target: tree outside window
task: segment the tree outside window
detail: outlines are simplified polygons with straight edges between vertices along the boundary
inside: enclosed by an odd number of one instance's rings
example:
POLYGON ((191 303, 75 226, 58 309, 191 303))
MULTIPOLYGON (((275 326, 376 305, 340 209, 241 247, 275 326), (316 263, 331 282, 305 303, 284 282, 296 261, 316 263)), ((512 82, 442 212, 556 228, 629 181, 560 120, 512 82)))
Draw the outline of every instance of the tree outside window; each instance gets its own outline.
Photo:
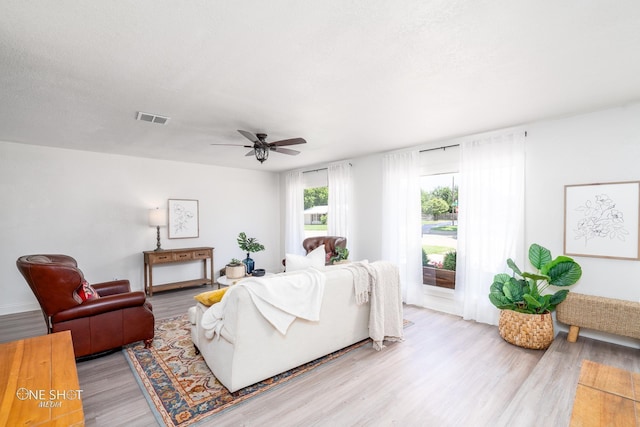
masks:
POLYGON ((458 187, 456 183, 458 174, 442 174, 436 175, 423 176, 421 180, 422 239, 423 284, 454 289, 455 285, 455 279, 457 239, 458 187))
POLYGON ((328 198, 328 186, 321 187, 307 188, 304 191, 304 218, 305 237, 327 235, 328 198))

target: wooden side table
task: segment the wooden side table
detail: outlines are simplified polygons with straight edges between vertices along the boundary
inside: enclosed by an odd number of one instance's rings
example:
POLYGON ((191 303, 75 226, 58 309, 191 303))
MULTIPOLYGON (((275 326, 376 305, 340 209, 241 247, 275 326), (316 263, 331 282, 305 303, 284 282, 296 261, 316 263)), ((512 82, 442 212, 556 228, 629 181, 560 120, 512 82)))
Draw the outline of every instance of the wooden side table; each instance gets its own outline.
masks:
POLYGON ((609 366, 596 363, 588 360, 584 360, 581 367, 571 419, 570 426, 580 427, 599 426, 635 426, 640 425, 640 374, 609 366))
POLYGON ((189 287, 196 286, 200 286, 204 284, 213 285, 214 269, 213 247, 201 247, 197 248, 189 248, 148 251, 143 252, 144 256, 144 280, 145 292, 152 297, 154 290, 159 291, 189 287), (188 262, 202 261, 203 267, 203 278, 193 279, 156 285, 153 284, 153 266, 161 264, 170 264, 188 262), (207 274, 207 260, 210 260, 209 277, 207 274))
POLYGON ((5 388, 0 387, 0 426, 44 425, 67 426, 84 426, 84 416, 81 398, 82 392, 79 385, 70 330, 56 333, 0 344, 0 382, 5 388))

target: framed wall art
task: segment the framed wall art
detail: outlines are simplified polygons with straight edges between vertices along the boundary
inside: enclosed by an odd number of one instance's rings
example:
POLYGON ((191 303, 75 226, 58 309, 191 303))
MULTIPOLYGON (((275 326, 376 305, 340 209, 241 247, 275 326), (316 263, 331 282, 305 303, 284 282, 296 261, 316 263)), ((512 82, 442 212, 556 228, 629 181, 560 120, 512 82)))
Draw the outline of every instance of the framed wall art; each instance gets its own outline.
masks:
POLYGON ((168 239, 191 238, 195 238, 199 237, 199 207, 198 200, 168 199, 168 239))
POLYGON ((640 181, 574 185, 565 185, 565 194, 564 253, 568 255, 636 260, 640 259, 639 237, 640 205, 640 181))

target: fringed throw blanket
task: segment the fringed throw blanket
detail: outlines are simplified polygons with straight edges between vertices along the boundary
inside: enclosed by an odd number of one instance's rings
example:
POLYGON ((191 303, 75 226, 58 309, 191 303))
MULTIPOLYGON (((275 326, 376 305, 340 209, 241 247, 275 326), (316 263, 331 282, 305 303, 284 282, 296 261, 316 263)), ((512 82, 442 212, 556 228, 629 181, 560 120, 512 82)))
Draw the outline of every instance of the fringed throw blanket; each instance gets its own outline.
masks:
POLYGON ((354 277, 354 289, 357 304, 363 304, 370 301, 369 335, 373 341, 373 347, 377 350, 384 348, 383 341, 403 341, 403 324, 402 301, 398 268, 394 264, 384 261, 378 261, 371 263, 363 261, 344 265, 352 273, 354 277))

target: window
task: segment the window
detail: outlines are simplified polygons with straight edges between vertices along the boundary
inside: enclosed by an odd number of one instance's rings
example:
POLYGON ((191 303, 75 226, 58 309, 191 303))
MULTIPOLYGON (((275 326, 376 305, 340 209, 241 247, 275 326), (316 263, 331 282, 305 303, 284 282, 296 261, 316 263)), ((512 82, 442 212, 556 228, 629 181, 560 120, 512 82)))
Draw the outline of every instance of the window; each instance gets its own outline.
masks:
POLYGON ((323 236, 327 235, 328 196, 327 170, 323 169, 304 173, 304 225, 304 237, 323 236))
POLYGON ((421 164, 423 172, 420 183, 421 187, 422 270, 423 284, 442 288, 455 289, 455 277, 457 248, 458 214, 458 147, 452 147, 445 150, 434 150, 421 153, 421 164))

